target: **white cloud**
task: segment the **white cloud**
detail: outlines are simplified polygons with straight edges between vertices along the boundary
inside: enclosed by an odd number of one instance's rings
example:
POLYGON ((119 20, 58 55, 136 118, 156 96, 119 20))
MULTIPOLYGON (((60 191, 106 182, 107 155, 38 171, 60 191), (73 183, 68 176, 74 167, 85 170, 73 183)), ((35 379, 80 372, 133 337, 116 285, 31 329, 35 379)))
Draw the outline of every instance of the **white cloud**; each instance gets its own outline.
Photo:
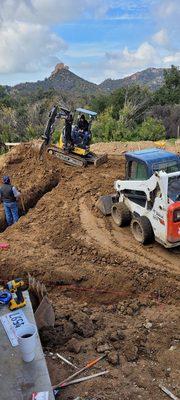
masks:
POLYGON ((176 52, 174 54, 170 54, 164 57, 163 59, 164 63, 169 65, 171 64, 180 65, 180 51, 176 52))
POLYGON ((121 52, 111 53, 106 53, 107 63, 108 70, 109 69, 116 69, 116 70, 120 69, 121 71, 127 69, 127 70, 143 68, 147 67, 150 65, 154 65, 158 60, 158 55, 156 50, 152 45, 147 42, 143 42, 137 49, 133 51, 130 51, 126 46, 121 52))
POLYGON ((153 19, 155 32, 149 39, 148 41, 142 43, 134 49, 127 47, 121 50, 118 43, 111 43, 112 47, 107 49, 108 43, 104 45, 103 43, 98 55, 99 46, 96 44, 90 48, 85 49, 85 53, 88 58, 88 50, 90 55, 96 57, 96 60, 91 62, 90 56, 88 59, 88 64, 80 61, 80 55, 76 54, 79 58, 79 62, 77 66, 76 73, 79 71, 84 78, 92 80, 98 83, 107 78, 118 79, 149 67, 169 67, 172 63, 176 65, 180 64, 180 54, 179 49, 178 34, 180 26, 179 22, 180 18, 180 0, 112 0, 112 7, 123 7, 127 14, 114 14, 111 19, 121 19, 133 16, 132 12, 137 9, 140 11, 135 13, 134 18, 138 18, 144 15, 144 17, 148 15, 143 10, 147 9, 147 5, 152 8, 149 11, 149 18, 153 19), (107 53, 103 56, 102 53, 105 48, 107 53), (112 51, 113 48, 118 49, 119 47, 119 51, 112 51))
POLYGON ((1 7, 0 14, 2 19, 7 20, 18 20, 32 22, 37 22, 41 24, 45 24, 56 23, 65 21, 69 21, 73 19, 77 19, 83 15, 86 17, 90 16, 88 15, 99 16, 105 15, 110 3, 103 0, 37 0, 1 0, 1 7))
POLYGON ((177 39, 178 39, 178 33, 180 33, 180 22, 179 24, 180 16, 180 1, 178 0, 159 0, 157 4, 154 8, 154 18, 156 22, 157 26, 164 30, 165 28, 169 34, 169 35, 174 32, 174 36, 175 34, 177 39))
POLYGON ((23 72, 28 73, 34 71, 43 70, 44 68, 53 66, 58 62, 67 46, 63 40, 56 34, 52 32, 52 25, 56 23, 60 23, 68 20, 69 21, 80 18, 83 14, 86 19, 91 15, 96 16, 102 16, 107 10, 106 0, 14 0, 0 0, 1 5, 0 12, 0 73, 14 73, 23 72))
POLYGON ((167 32, 165 29, 161 29, 160 31, 156 32, 153 36, 153 38, 154 42, 161 46, 165 46, 165 48, 168 44, 169 46, 169 40, 167 32))
POLYGON ((70 60, 70 66, 72 70, 90 80, 101 81, 106 77, 118 78, 151 66, 166 66, 179 63, 179 44, 174 45, 172 38, 178 38, 180 14, 179 0, 0 0, 0 74, 24 73, 48 71, 61 59, 67 63, 66 58, 70 60), (73 43, 67 48, 67 44, 56 34, 52 30, 53 25, 82 19, 86 22, 89 18, 127 20, 153 18, 149 8, 154 9, 155 32, 153 36, 133 50, 126 46, 121 50, 118 43, 106 43, 101 40, 97 43, 88 43, 84 41, 78 44, 73 43), (112 51, 118 47, 120 51, 112 51))
POLYGON ((50 32, 48 27, 37 24, 18 22, 14 22, 12 23, 2 23, 0 29, 0 35, 1 39, 0 44, 0 73, 23 72, 28 72, 37 71, 41 68, 54 65, 59 60, 56 54, 65 49, 66 45, 62 39, 50 32))
POLYGON ((162 19, 170 18, 170 17, 175 15, 175 14, 179 13, 179 0, 160 0, 158 3, 157 12, 158 10, 158 16, 162 19))
MULTIPOLYGON (((118 79, 149 67, 156 66, 161 66, 159 54, 155 48, 147 42, 143 42, 138 48, 134 50, 129 50, 126 46, 122 51, 106 52, 102 57, 102 53, 94 62, 89 61, 88 63, 80 62, 74 68, 76 72, 81 71, 81 75, 86 79, 99 83, 108 78, 118 79)), ((118 46, 116 43, 116 47, 118 46)))

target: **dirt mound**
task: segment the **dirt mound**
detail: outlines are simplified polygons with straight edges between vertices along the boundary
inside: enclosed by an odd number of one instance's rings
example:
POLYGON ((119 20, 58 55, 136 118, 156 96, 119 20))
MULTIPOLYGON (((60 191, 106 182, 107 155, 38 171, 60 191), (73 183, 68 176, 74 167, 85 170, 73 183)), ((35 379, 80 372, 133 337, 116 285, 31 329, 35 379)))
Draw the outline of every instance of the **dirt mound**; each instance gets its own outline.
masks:
MULTIPOLYGON (((44 162, 40 162, 32 146, 28 145, 19 147, 6 156, 1 173, 10 175, 14 184, 22 190, 28 214, 21 217, 17 224, 5 230, 0 236, 0 241, 7 241, 10 246, 9 250, 0 253, 0 276, 1 280, 31 273, 46 284, 56 312, 56 324, 54 330, 42 332, 42 340, 47 351, 59 352, 70 358, 78 365, 82 365, 102 351, 109 355, 102 365, 111 370, 109 376, 85 383, 80 386, 67 388, 63 395, 64 400, 74 398, 81 393, 82 397, 101 399, 138 399, 157 400, 165 398, 158 388, 160 380, 177 395, 177 349, 179 337, 177 333, 178 313, 177 307, 178 299, 178 270, 180 266, 179 254, 173 251, 169 251, 157 244, 145 247, 138 244, 132 237, 128 228, 116 228, 110 218, 103 217, 95 207, 95 202, 100 195, 112 192, 114 180, 124 176, 124 162, 122 156, 117 159, 111 159, 105 164, 97 168, 93 166, 83 169, 67 166, 55 159, 47 157, 44 162)), ((53 383, 73 372, 62 366, 59 374, 60 360, 47 357, 53 383)), ((101 144, 101 153, 105 150, 101 144)), ((3 219, 1 210, 0 219, 3 219)))
POLYGON ((92 147, 93 151, 99 153, 106 152, 110 155, 115 157, 120 155, 127 151, 131 151, 144 149, 147 148, 153 148, 157 146, 159 146, 167 150, 168 151, 172 151, 178 153, 180 153, 180 141, 177 140, 174 144, 169 141, 160 141, 156 143, 152 141, 128 142, 123 142, 117 141, 119 142, 101 143, 102 142, 98 143, 92 145, 92 147))

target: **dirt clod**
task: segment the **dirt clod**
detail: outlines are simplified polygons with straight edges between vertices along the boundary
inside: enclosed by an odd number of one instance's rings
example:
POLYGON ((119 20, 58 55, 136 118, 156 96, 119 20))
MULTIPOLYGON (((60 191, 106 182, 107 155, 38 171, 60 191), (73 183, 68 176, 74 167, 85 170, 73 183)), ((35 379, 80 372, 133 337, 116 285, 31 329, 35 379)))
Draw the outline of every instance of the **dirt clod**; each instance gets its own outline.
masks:
POLYGON ((105 353, 109 351, 110 351, 111 347, 109 344, 103 344, 105 345, 101 345, 97 346, 97 349, 96 349, 98 353, 105 353))
POLYGON ((124 350, 125 356, 127 360, 127 361, 131 362, 133 361, 137 361, 138 357, 138 347, 132 343, 131 342, 127 342, 125 347, 124 350))
POLYGON ((108 362, 114 366, 116 366, 120 364, 120 362, 119 353, 118 353, 114 351, 110 351, 112 352, 108 353, 107 358, 108 362))
POLYGON ((70 320, 71 322, 74 326, 74 331, 85 338, 88 338, 93 336, 94 334, 94 327, 93 323, 86 314, 82 312, 78 312, 78 313, 72 316, 70 320))
POLYGON ((68 343, 67 347, 68 351, 78 354, 81 350, 81 345, 80 341, 74 338, 72 338, 68 343))
POLYGON ((54 328, 49 327, 45 327, 40 330, 40 334, 41 340, 44 345, 45 346, 49 345, 56 346, 65 344, 72 336, 74 331, 73 325, 69 322, 65 320, 59 322, 57 326, 57 323, 54 328))

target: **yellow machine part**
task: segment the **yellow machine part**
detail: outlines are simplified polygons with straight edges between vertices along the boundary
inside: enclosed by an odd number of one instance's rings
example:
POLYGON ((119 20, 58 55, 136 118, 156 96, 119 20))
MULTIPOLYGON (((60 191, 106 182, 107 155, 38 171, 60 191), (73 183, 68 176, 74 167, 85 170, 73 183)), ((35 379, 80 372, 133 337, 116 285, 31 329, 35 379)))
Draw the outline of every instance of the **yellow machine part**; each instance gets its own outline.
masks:
MULTIPOLYGON (((90 151, 90 147, 87 148, 89 149, 84 149, 80 147, 76 146, 74 146, 74 149, 72 151, 73 154, 76 154, 82 156, 86 156, 90 151)), ((64 146, 64 144, 62 138, 62 134, 61 134, 59 139, 58 148, 62 150, 63 150, 64 146)))
POLYGON ((16 299, 12 299, 11 301, 10 299, 9 308, 11 311, 24 307, 26 305, 26 301, 25 300, 22 302, 18 304, 15 300, 16 299))
POLYGON ((164 140, 160 140, 162 141, 157 141, 155 142, 155 146, 159 148, 165 148, 166 145, 166 141, 164 140))

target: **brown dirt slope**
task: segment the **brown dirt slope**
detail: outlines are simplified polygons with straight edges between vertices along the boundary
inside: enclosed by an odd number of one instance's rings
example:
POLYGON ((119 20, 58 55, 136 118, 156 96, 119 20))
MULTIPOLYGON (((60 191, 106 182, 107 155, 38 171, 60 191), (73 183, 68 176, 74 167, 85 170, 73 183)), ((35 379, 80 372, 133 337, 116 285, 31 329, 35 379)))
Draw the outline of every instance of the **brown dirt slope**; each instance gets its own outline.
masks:
MULTIPOLYGON (((0 234, 0 241, 7 241, 10 245, 9 251, 0 253, 0 276, 1 280, 18 276, 26 276, 28 271, 46 284, 56 312, 56 328, 41 333, 45 349, 64 354, 79 365, 83 365, 90 359, 107 349, 108 357, 96 369, 107 367, 110 371, 109 376, 68 388, 63 393, 63 399, 72 399, 79 395, 87 399, 117 399, 125 400, 146 399, 163 400, 164 396, 157 386, 161 381, 178 396, 178 358, 177 353, 179 340, 178 325, 178 283, 180 258, 178 250, 169 251, 157 244, 144 247, 135 242, 128 228, 116 228, 110 218, 104 218, 94 206, 99 195, 112 192, 114 180, 124 175, 124 162, 122 157, 110 159, 108 163, 97 168, 92 166, 85 169, 74 168, 48 157, 41 163, 30 145, 20 146, 7 155, 1 167, 1 174, 9 174, 14 184, 22 190, 26 207, 28 211, 17 223, 0 234)), ((53 383, 73 372, 66 366, 62 366, 59 360, 53 360, 47 354, 47 359, 53 383)), ((1 231, 5 228, 2 207, 0 213, 1 231)))

